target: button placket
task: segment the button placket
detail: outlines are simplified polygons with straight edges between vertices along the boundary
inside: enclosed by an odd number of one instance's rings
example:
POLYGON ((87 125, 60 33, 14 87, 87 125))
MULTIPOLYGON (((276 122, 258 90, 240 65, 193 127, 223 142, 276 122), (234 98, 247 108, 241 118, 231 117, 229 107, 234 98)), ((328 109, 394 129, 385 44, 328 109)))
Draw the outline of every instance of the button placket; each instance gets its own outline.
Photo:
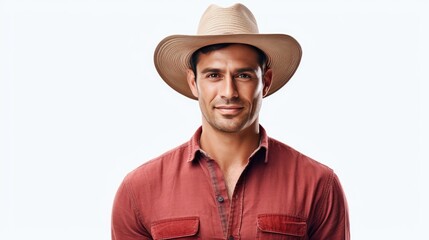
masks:
POLYGON ((231 197, 230 208, 228 223, 228 235, 231 236, 227 239, 235 239, 234 236, 238 239, 240 239, 241 224, 243 216, 242 217, 243 211, 244 192, 245 186, 245 172, 244 170, 238 181, 235 187, 232 198, 231 197))
POLYGON ((225 237, 227 236, 228 213, 229 203, 228 205, 226 199, 222 196, 227 194, 226 189, 222 187, 225 186, 221 175, 220 170, 214 160, 208 160, 207 163, 207 168, 208 168, 215 196, 215 200, 217 203, 220 220, 223 232, 225 237))

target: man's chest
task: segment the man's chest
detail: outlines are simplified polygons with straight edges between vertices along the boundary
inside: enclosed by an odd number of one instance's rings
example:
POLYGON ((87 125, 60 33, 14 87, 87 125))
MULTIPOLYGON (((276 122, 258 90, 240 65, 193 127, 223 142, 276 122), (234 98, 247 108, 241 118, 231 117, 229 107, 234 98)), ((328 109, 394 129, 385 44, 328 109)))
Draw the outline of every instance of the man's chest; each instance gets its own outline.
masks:
MULTIPOLYGON (((208 175, 204 174, 198 177, 194 176, 186 187, 176 182, 176 186, 161 186, 165 189, 170 188, 167 195, 152 200, 151 211, 147 215, 150 219, 146 218, 145 225, 155 239, 158 235, 162 238, 176 238, 180 236, 188 236, 192 238, 211 239, 306 239, 308 216, 310 212, 311 205, 308 200, 304 200, 306 194, 300 193, 292 184, 282 183, 285 179, 273 181, 273 179, 266 181, 262 175, 245 171, 237 180, 233 194, 229 198, 228 189, 228 184, 223 174, 215 170, 208 170, 208 175), (166 236, 169 232, 171 236, 166 236)), ((142 205, 143 212, 147 209, 142 205)))

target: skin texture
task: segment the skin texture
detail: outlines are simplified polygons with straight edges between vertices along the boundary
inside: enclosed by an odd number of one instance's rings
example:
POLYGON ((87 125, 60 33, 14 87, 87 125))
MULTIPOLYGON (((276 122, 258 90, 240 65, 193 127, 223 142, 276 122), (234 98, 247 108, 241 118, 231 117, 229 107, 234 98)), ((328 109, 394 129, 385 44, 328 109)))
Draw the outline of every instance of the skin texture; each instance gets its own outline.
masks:
POLYGON ((202 114, 202 124, 203 130, 200 141, 202 149, 218 163, 223 172, 231 195, 236 183, 250 156, 259 145, 259 113, 263 98, 267 93, 271 84, 272 71, 268 69, 263 72, 261 67, 258 63, 258 56, 256 51, 248 46, 239 44, 233 44, 224 48, 200 55, 196 70, 198 75, 196 80, 193 71, 188 69, 187 80, 193 94, 197 97, 202 114))

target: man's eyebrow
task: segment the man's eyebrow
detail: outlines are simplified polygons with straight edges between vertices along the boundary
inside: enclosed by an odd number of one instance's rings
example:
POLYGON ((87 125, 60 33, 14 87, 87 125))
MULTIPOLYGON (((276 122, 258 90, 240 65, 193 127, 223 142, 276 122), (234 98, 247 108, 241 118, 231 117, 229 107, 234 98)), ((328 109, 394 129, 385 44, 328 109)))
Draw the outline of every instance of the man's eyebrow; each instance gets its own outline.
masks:
POLYGON ((257 72, 258 69, 257 68, 247 67, 245 68, 240 68, 235 71, 237 72, 257 72))
MULTIPOLYGON (((244 68, 240 68, 235 71, 236 72, 240 73, 245 72, 257 72, 258 69, 256 68, 250 67, 246 67, 244 68)), ((203 73, 217 73, 221 72, 221 70, 217 68, 209 68, 211 67, 203 69, 202 68, 201 73, 205 74, 203 73)))
POLYGON ((206 69, 202 69, 201 72, 201 73, 205 74, 203 73, 217 73, 221 72, 221 70, 217 68, 204 68, 206 69))

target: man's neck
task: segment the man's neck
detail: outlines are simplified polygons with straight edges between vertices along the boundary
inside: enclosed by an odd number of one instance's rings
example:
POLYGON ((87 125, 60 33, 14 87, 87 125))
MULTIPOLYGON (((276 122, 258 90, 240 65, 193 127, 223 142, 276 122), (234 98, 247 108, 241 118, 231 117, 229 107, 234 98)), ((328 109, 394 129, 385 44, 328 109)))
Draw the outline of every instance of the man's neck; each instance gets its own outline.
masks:
POLYGON ((231 133, 223 132, 213 128, 208 124, 203 124, 203 128, 200 140, 201 147, 209 156, 215 160, 223 171, 227 171, 231 168, 238 167, 246 165, 250 156, 256 149, 259 145, 260 138, 259 135, 259 125, 257 120, 256 122, 247 128, 237 133, 231 133))

